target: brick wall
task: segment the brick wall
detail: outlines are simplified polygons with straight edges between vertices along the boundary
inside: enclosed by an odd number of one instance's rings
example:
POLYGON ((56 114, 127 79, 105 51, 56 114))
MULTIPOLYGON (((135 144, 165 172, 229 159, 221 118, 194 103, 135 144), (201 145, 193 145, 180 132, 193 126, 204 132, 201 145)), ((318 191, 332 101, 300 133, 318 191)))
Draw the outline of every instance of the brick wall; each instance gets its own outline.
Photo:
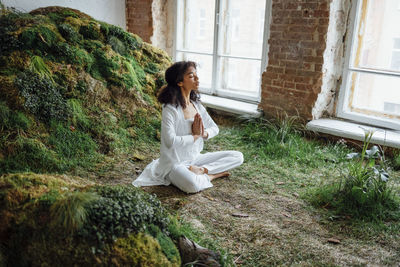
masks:
POLYGON ((150 38, 153 34, 152 8, 152 0, 126 0, 126 9, 127 31, 134 33, 138 35, 146 42, 150 42, 150 38))
POLYGON ((273 0, 272 9, 272 17, 270 29, 269 50, 269 60, 267 69, 262 76, 262 93, 260 106, 267 117, 275 117, 277 113, 284 111, 290 115, 297 115, 297 111, 301 118, 308 119, 312 118, 311 114, 314 104, 321 89, 322 75, 323 54, 326 46, 326 37, 329 20, 329 5, 331 0, 273 0))

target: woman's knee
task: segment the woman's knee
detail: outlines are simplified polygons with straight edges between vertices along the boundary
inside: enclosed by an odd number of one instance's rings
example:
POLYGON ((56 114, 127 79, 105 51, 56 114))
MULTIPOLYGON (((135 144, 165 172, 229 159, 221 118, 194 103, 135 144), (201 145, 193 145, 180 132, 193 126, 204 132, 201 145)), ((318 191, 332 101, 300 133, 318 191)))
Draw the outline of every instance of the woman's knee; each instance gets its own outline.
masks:
POLYGON ((195 193, 199 192, 203 188, 200 188, 199 184, 196 178, 196 174, 195 174, 189 170, 186 166, 179 164, 173 167, 169 175, 170 177, 170 181, 177 187, 181 190, 187 193, 195 193))
POLYGON ((238 164, 241 165, 244 161, 244 157, 242 152, 238 151, 232 151, 234 152, 234 156, 236 159, 238 164))

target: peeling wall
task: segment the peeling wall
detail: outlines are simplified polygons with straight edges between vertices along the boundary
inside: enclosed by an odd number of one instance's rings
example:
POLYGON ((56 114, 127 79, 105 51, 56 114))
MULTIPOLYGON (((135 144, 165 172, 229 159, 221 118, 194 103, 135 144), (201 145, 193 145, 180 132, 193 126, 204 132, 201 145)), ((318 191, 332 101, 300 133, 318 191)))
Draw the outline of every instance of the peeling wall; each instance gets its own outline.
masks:
POLYGON ((326 49, 323 56, 324 61, 322 70, 323 74, 321 91, 319 94, 312 111, 312 115, 313 119, 319 119, 324 115, 331 116, 335 115, 335 102, 340 89, 342 73, 343 73, 344 61, 345 54, 344 47, 345 47, 344 40, 347 32, 348 22, 348 17, 351 5, 350 0, 332 0, 330 7, 329 23, 326 44, 326 49))
POLYGON ((172 57, 173 53, 174 43, 174 18, 176 13, 175 9, 174 0, 153 0, 152 7, 153 30, 153 34, 151 38, 151 43, 155 46, 164 50, 172 57))

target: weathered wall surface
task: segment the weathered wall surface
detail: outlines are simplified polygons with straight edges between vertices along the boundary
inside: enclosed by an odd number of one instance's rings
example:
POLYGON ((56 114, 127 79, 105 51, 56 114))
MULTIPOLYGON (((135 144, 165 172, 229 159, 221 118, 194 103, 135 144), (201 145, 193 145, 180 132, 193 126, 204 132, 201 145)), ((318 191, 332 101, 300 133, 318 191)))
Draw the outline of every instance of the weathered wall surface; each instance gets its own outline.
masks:
POLYGON ((344 43, 343 41, 347 32, 348 18, 351 5, 350 0, 332 0, 330 8, 330 19, 327 36, 326 47, 323 58, 324 58, 323 69, 322 67, 323 77, 321 91, 312 110, 312 115, 313 119, 318 119, 325 115, 330 116, 335 115, 335 108, 343 71, 344 57, 345 59, 344 50, 344 43))
POLYGON ((267 117, 274 117, 278 113, 284 111, 290 115, 298 115, 305 119, 312 119, 312 111, 318 95, 321 91, 323 72, 324 53, 326 46, 326 38, 329 21, 330 0, 301 0, 297 1, 289 0, 273 0, 272 9, 272 16, 270 28, 269 51, 269 60, 267 70, 263 73, 262 80, 262 99, 260 106, 267 117))
POLYGON ((174 25, 175 9, 174 0, 153 0, 152 8, 153 24, 153 34, 151 38, 151 43, 155 46, 160 48, 166 51, 169 55, 173 56, 174 40, 174 25))
POLYGON ((126 21, 127 31, 134 33, 138 35, 146 42, 151 42, 151 37, 153 34, 152 6, 153 0, 125 0, 126 4, 126 21))
POLYGON ((25 12, 29 12, 34 9, 42 7, 53 6, 60 6, 67 7, 79 10, 91 16, 95 19, 119 26, 126 30, 125 7, 125 0, 115 0, 111 1, 107 0, 67 0, 69 1, 63 0, 3 0, 0 1, 8 7, 14 7, 19 10, 25 12))

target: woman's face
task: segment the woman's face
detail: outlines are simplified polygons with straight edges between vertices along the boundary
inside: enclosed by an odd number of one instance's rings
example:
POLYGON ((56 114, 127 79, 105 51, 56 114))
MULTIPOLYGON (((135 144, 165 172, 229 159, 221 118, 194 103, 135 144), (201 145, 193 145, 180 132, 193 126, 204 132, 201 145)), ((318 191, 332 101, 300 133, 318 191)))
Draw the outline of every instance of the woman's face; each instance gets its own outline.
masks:
POLYGON ((183 77, 183 81, 179 82, 178 84, 179 86, 184 88, 187 91, 198 90, 199 86, 199 79, 197 75, 197 71, 195 67, 190 66, 187 70, 183 77))

